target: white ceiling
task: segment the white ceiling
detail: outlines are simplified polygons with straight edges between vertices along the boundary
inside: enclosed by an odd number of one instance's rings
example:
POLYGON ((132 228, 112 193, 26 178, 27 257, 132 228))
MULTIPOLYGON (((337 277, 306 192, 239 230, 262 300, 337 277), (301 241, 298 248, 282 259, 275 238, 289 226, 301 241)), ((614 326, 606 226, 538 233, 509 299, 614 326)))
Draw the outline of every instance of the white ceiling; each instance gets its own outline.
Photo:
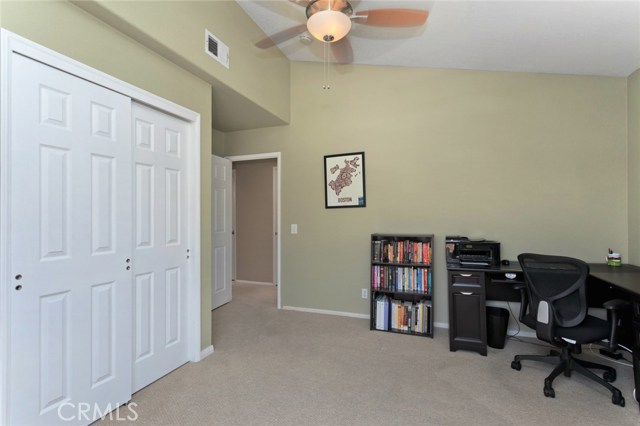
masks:
MULTIPOLYGON (((411 0, 407 1, 381 0, 356 0, 351 2, 355 11, 385 8, 413 8, 429 10, 430 14, 426 25, 417 29, 370 27, 354 23, 349 38, 353 48, 354 64, 503 71, 554 73, 626 77, 640 67, 640 0, 538 0, 534 1, 514 0, 411 0)), ((273 34, 306 21, 304 8, 287 0, 237 0, 240 5, 266 34, 273 34)), ((305 46, 297 36, 278 46, 291 61, 323 61, 322 43, 316 40, 305 46)))

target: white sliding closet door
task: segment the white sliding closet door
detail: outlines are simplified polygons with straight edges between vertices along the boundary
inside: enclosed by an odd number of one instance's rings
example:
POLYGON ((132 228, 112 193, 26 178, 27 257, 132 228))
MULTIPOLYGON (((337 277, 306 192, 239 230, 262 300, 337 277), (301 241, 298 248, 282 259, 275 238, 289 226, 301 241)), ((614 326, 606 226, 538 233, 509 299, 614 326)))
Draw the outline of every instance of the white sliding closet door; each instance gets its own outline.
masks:
POLYGON ((135 170, 134 201, 135 221, 134 244, 134 343, 133 392, 140 389, 188 361, 186 310, 187 302, 187 260, 191 255, 188 248, 187 207, 187 175, 188 123, 144 105, 133 103, 133 129, 135 170))
POLYGON ((11 299, 9 344, 11 352, 8 391, 9 425, 87 424, 106 410, 127 402, 131 395, 132 336, 131 315, 131 240, 131 102, 127 97, 19 55, 15 55, 12 61, 10 95, 10 249, 11 299), (78 416, 79 403, 88 404, 90 411, 78 416))

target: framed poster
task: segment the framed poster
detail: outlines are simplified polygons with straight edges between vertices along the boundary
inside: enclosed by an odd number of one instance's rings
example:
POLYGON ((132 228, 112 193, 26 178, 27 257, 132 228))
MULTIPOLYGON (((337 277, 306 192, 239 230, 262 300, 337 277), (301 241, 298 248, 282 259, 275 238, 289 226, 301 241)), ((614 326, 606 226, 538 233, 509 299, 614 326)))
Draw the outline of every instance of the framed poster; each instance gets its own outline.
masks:
POLYGON ((365 157, 364 152, 356 152, 354 153, 349 153, 324 156, 325 184, 325 208, 331 208, 356 207, 366 207, 365 182, 365 157))

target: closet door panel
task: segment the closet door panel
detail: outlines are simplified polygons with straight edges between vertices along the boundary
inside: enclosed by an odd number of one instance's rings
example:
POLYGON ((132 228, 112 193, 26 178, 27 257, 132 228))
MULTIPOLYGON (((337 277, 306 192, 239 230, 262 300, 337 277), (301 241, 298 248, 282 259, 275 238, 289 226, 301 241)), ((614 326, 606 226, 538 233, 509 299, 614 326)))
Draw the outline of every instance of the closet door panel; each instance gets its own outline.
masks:
POLYGON ((87 403, 101 411, 129 401, 131 393, 131 271, 126 268, 131 252, 131 100, 126 97, 20 55, 12 55, 9 122, 11 130, 9 150, 11 159, 10 184, 10 269, 14 278, 11 294, 10 333, 9 414, 10 424, 85 424, 94 419, 79 419, 77 413, 78 403, 87 403))
POLYGON ((184 141, 188 139, 188 126, 186 122, 149 107, 133 103, 133 127, 135 172, 135 232, 136 237, 134 272, 137 282, 149 282, 147 277, 153 277, 149 284, 145 284, 145 289, 152 284, 152 291, 138 291, 134 299, 134 317, 141 321, 135 328, 134 343, 135 348, 146 348, 135 358, 133 369, 133 386, 134 392, 154 381, 188 361, 187 353, 186 306, 187 301, 186 264, 189 255, 185 238, 187 234, 187 210, 186 201, 187 189, 186 168, 187 162, 184 141))

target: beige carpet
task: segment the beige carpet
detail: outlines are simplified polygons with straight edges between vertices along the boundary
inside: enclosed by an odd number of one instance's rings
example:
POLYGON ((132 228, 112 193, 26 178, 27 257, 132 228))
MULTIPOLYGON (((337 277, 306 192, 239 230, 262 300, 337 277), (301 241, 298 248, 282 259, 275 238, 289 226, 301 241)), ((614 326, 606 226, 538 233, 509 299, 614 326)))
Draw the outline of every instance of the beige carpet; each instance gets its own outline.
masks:
MULTIPOLYGON (((504 351, 490 348, 487 357, 466 351, 449 352, 447 330, 438 329, 434 339, 371 331, 367 320, 291 311, 278 311, 275 307, 275 288, 236 283, 233 289, 233 301, 213 312, 213 337, 215 352, 199 363, 186 365, 135 394, 136 425, 403 425, 610 425, 640 425, 640 412, 632 397, 632 369, 619 365, 617 385, 628 403, 624 408, 612 405, 609 391, 575 374, 570 379, 561 375, 554 383, 556 399, 543 397, 543 380, 551 369, 547 364, 524 362, 521 372, 510 369, 510 361, 515 353, 543 353, 547 350, 534 344, 509 341, 504 351)), ((584 358, 595 358, 585 350, 584 358)))

